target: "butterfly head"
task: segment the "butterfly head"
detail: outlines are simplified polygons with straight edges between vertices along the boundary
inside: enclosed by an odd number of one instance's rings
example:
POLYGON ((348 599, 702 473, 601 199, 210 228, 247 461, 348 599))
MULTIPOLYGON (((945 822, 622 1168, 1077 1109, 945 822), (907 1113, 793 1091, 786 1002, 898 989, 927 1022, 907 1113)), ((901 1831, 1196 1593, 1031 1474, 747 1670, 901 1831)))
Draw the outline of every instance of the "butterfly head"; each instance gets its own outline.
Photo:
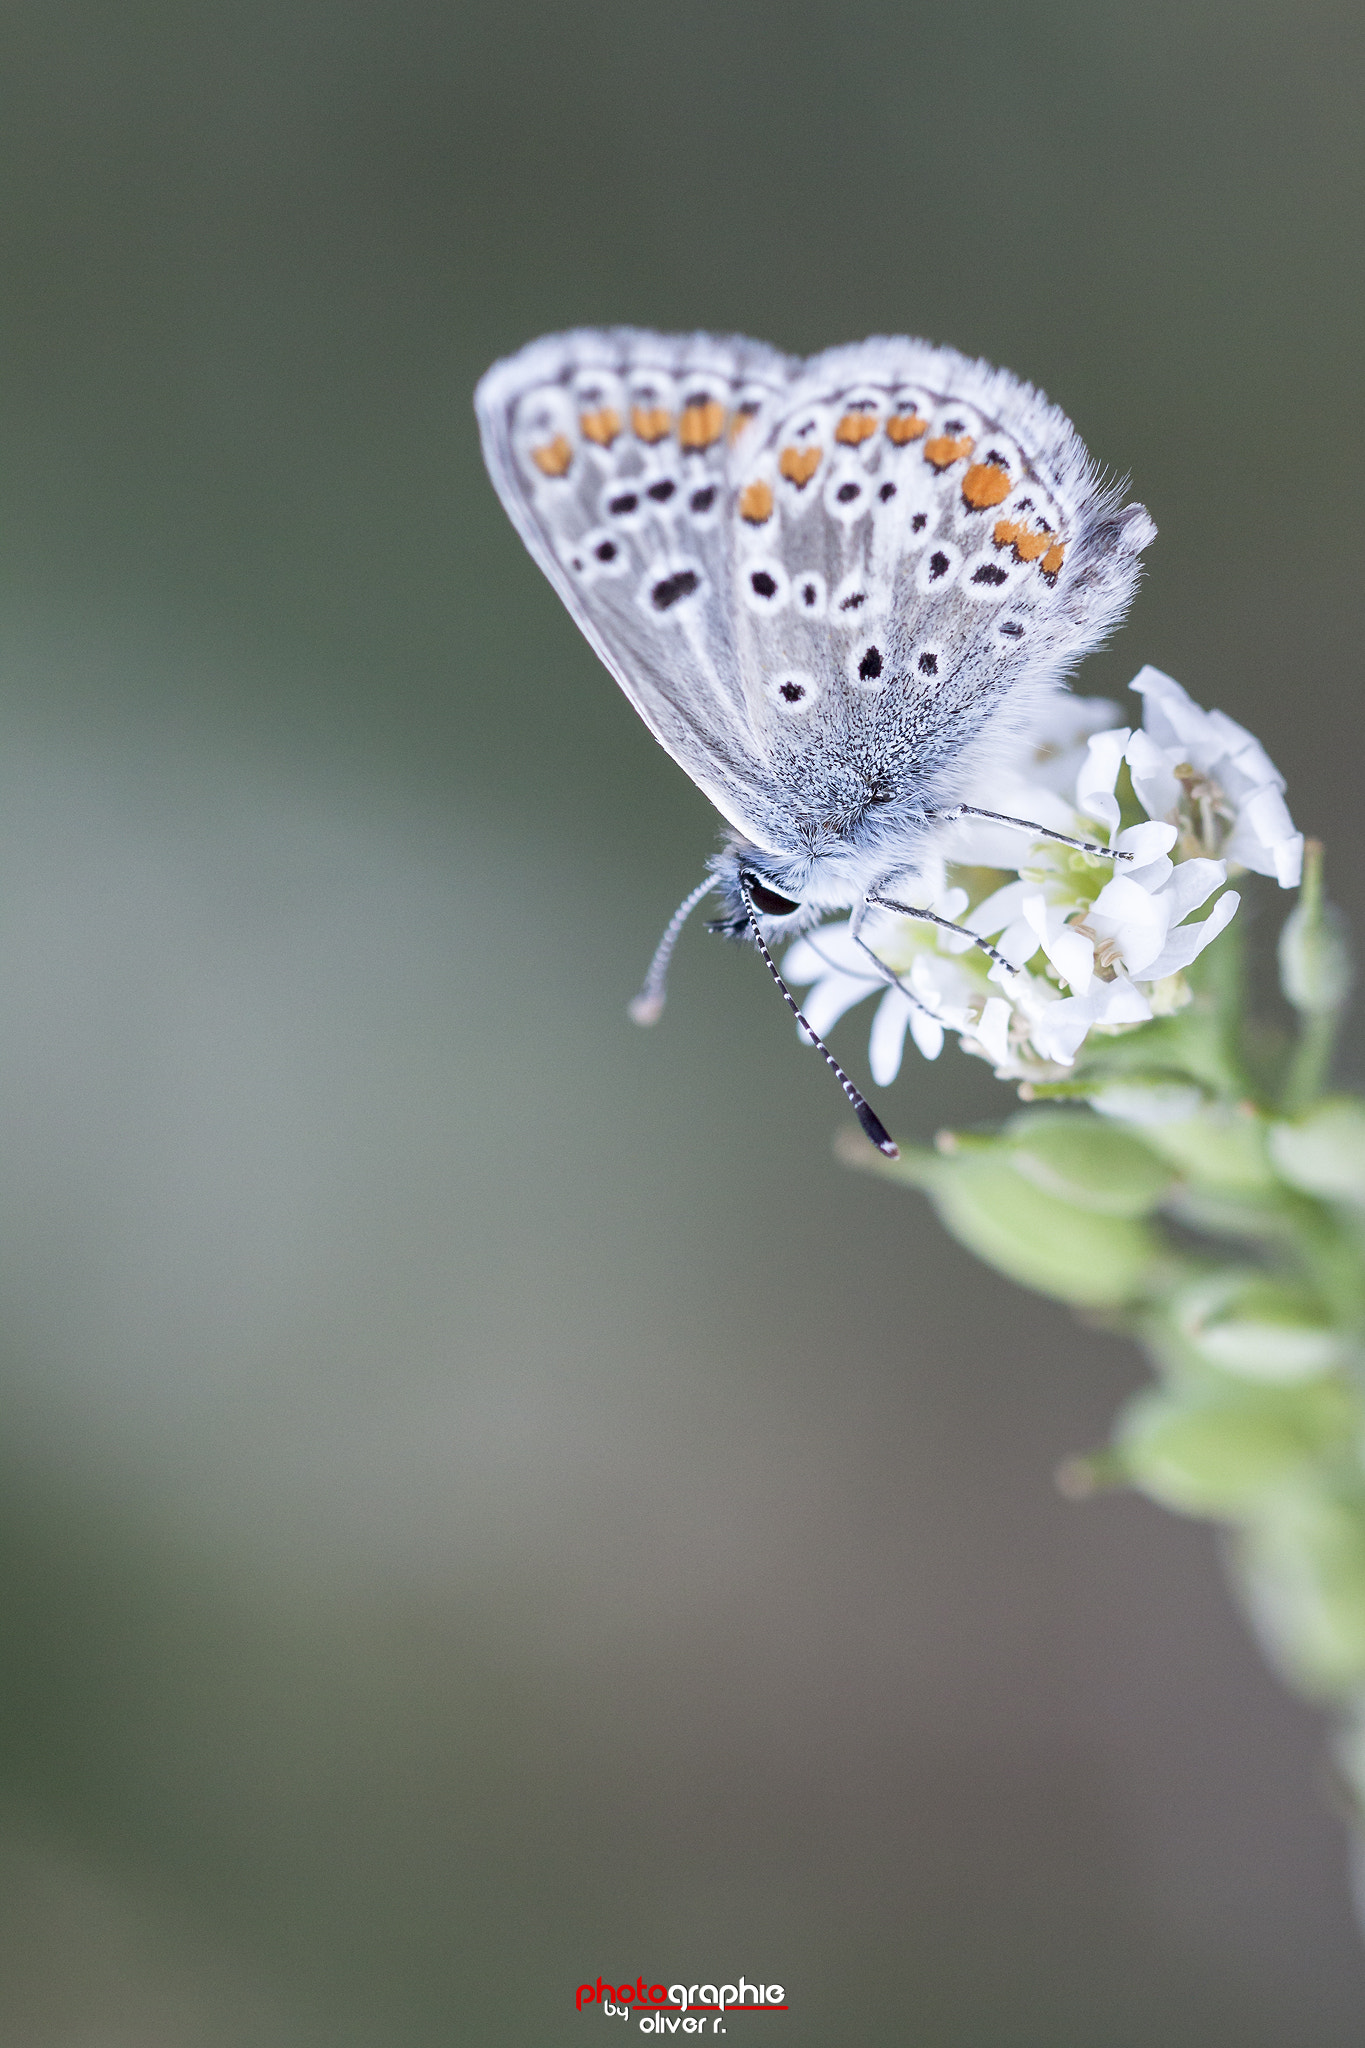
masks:
POLYGON ((769 938, 781 942, 805 930, 824 914, 824 906, 806 901, 807 864, 766 853, 745 842, 734 839, 711 863, 714 887, 720 899, 719 915, 708 921, 708 930, 739 940, 753 937, 746 896, 769 938))

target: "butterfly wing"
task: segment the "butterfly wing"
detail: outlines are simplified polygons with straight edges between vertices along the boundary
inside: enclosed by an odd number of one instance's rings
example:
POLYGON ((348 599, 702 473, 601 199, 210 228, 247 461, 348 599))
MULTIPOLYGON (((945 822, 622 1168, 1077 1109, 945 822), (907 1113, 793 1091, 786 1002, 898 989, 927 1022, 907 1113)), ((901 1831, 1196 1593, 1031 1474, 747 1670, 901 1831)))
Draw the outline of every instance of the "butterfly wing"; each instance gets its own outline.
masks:
POLYGON ((771 827, 772 798, 755 757, 750 698, 741 670, 734 596, 736 529, 726 458, 736 436, 799 375, 801 363, 751 341, 614 329, 546 337, 492 368, 477 387, 476 406, 489 473, 517 529, 594 648, 658 740, 733 824, 760 840, 771 827))
POLYGON ((1024 727, 1041 690, 1051 689, 1121 616, 1137 584, 1139 553, 1156 532, 1146 512, 1103 483, 1070 422, 1040 394, 1010 374, 921 342, 888 338, 832 351, 804 364, 799 378, 769 402, 731 456, 738 652, 755 753, 789 796, 789 812, 806 846, 852 834, 877 810, 883 838, 901 817, 963 800, 989 749, 1024 727))
POLYGON ((1155 531, 1145 512, 1102 483, 1070 421, 1026 383, 980 362, 910 339, 876 339, 799 362, 752 341, 614 329, 547 337, 492 368, 475 398, 489 471, 514 523, 588 638, 655 735, 730 822, 760 847, 807 861, 883 848, 888 858, 922 840, 926 814, 967 797, 993 744, 1024 728, 1036 701, 1117 621, 1136 587, 1139 553, 1155 531))

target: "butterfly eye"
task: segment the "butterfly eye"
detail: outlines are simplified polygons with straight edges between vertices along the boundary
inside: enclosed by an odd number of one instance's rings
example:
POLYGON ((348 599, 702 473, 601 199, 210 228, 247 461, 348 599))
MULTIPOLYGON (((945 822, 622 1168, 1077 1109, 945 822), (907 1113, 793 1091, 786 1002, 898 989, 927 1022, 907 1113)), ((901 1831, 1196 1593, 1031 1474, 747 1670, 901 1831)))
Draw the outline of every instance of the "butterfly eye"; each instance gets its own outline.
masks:
POLYGON ((746 873, 743 878, 754 907, 765 915, 775 917, 792 915, 800 909, 800 904, 780 894, 768 886, 752 873, 746 873))

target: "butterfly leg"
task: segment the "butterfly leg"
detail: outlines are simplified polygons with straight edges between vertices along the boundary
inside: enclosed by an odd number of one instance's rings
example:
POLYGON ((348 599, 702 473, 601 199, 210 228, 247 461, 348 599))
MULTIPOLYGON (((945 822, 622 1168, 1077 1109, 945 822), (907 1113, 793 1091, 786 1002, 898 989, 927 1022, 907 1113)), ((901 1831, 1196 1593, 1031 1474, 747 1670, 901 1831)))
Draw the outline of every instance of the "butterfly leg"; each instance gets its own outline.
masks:
POLYGON ((938 823, 950 824, 964 817, 976 817, 1018 828, 1034 835, 1087 853, 1117 861, 1134 859, 1132 853, 1060 833, 1031 821, 963 804, 948 810, 928 814, 938 823))
POLYGON ((1019 972, 1000 950, 983 937, 967 928, 925 909, 898 902, 882 895, 878 888, 868 892, 865 900, 866 906, 882 908, 932 925, 968 940, 1011 976, 1019 972))

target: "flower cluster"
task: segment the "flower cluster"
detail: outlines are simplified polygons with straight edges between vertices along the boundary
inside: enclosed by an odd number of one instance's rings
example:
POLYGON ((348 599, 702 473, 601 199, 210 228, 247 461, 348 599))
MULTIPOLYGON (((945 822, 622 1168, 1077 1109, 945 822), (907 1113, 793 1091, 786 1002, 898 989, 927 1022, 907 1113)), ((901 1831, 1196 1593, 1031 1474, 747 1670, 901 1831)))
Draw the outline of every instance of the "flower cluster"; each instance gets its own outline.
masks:
POLYGON ((957 933, 879 908, 866 916, 855 937, 852 919, 825 926, 794 944, 783 963, 790 981, 813 985, 803 1007, 813 1030, 822 1034, 854 1004, 882 990, 870 1034, 873 1079, 887 1086, 899 1071, 907 1029, 924 1058, 937 1058, 948 1030, 1006 1080, 1050 1081, 1067 1075, 1090 1033, 1110 1035, 1181 1007, 1190 998, 1183 972, 1234 916, 1240 897, 1224 885, 1230 869, 1249 869, 1297 887, 1304 849, 1283 800, 1283 779, 1253 736, 1221 712, 1201 710, 1174 680, 1148 665, 1130 685, 1144 700, 1144 723, 1139 729, 1109 726, 1113 705, 1060 696, 1030 762, 993 780, 981 806, 1130 856, 1122 862, 979 819, 962 819, 918 878, 897 888, 905 900, 961 927, 957 933), (990 941, 1001 958, 992 962, 969 934, 990 941))

